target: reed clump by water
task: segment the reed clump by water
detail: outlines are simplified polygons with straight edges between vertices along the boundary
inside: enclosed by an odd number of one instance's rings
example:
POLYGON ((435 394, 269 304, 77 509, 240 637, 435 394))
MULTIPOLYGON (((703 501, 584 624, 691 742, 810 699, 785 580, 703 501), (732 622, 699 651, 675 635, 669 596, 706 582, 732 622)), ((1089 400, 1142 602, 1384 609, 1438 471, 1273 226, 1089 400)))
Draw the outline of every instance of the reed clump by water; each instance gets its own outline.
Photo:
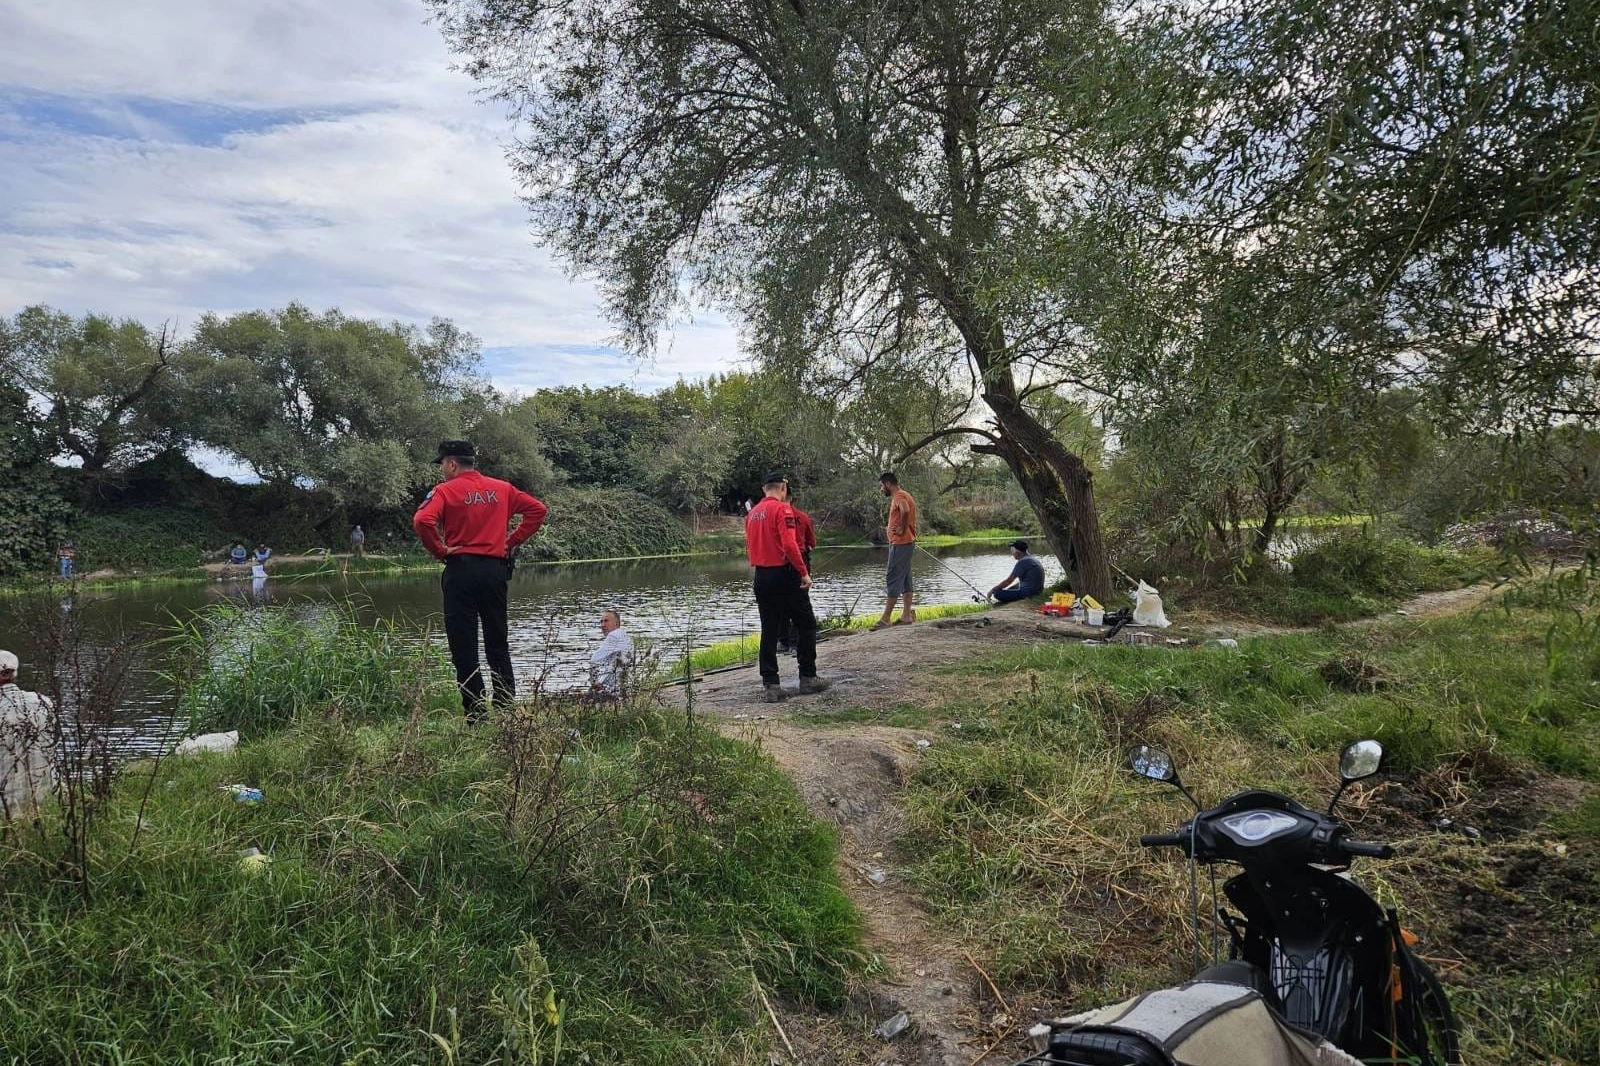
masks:
POLYGON ((394 717, 423 709, 446 707, 456 696, 452 676, 437 649, 404 620, 385 619, 365 620, 347 603, 304 608, 251 608, 224 603, 179 624, 170 639, 176 646, 170 659, 179 664, 173 679, 181 693, 180 707, 194 733, 235 729, 247 738, 287 726, 308 710, 363 720, 394 717))

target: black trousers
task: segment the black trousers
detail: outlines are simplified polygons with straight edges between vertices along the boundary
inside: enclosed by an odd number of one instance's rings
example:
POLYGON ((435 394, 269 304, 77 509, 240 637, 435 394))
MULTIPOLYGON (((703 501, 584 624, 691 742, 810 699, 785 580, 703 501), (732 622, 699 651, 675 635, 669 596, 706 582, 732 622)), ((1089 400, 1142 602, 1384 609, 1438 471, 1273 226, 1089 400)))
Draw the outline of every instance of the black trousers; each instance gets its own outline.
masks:
POLYGON ((441 580, 446 637, 467 717, 480 717, 485 709, 485 686, 479 659, 478 633, 481 622, 484 651, 493 677, 495 701, 508 706, 516 696, 508 639, 507 598, 509 571, 504 559, 478 555, 453 555, 447 558, 441 580))
POLYGON ((800 573, 788 565, 780 567, 755 567, 754 590, 761 621, 759 668, 763 684, 779 684, 777 645, 791 622, 797 630, 797 658, 800 678, 816 677, 816 641, 817 625, 808 592, 800 587, 800 573))

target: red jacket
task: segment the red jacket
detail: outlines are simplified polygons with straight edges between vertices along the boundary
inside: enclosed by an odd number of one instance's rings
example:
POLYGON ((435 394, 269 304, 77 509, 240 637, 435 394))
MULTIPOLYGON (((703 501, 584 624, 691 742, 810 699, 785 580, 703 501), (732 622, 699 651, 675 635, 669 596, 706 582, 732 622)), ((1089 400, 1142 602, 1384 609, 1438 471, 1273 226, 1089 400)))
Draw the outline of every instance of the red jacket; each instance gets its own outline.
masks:
POLYGON ((425 548, 436 558, 443 560, 453 553, 503 557, 537 532, 549 511, 542 502, 505 481, 487 477, 475 469, 468 469, 435 487, 426 497, 414 516, 413 525, 425 548), (522 515, 522 523, 508 536, 509 521, 513 514, 522 515))
POLYGON ((746 520, 747 552, 751 565, 759 567, 793 566, 803 577, 807 571, 796 534, 798 524, 794 509, 782 501, 767 496, 750 513, 746 520))
POLYGON ((796 521, 796 538, 802 552, 810 551, 816 547, 817 541, 813 522, 809 514, 798 508, 791 505, 796 521))

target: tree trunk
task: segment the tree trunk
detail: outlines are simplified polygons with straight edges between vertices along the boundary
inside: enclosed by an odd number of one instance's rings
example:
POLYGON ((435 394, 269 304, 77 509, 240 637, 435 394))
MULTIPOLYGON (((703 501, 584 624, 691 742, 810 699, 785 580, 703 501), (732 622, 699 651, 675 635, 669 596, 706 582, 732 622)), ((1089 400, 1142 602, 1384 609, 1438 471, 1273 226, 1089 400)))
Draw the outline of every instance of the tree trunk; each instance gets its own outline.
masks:
POLYGON ((1075 592, 1093 596, 1104 604, 1112 603, 1113 593, 1108 554, 1102 536, 1092 488, 1092 474, 1080 458, 1070 452, 1016 400, 1001 394, 985 396, 996 416, 1000 442, 992 447, 977 446, 973 450, 1001 455, 1025 492, 1053 553, 1062 564, 1075 592))
POLYGON ((1296 499, 1308 480, 1304 476, 1291 469, 1288 457, 1288 434, 1280 427, 1260 449, 1265 460, 1263 469, 1258 475, 1264 515, 1253 544, 1252 553, 1258 557, 1264 557, 1270 549, 1279 521, 1296 499))

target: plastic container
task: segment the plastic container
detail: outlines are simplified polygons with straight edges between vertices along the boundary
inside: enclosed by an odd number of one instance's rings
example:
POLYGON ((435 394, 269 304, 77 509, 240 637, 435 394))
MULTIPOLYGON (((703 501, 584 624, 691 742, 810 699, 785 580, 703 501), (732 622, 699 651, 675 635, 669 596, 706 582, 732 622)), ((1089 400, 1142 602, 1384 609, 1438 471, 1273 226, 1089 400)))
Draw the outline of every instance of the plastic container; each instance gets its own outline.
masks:
POLYGON ((1087 613, 1087 624, 1093 626, 1099 626, 1104 624, 1104 611, 1100 608, 1088 608, 1087 613))

